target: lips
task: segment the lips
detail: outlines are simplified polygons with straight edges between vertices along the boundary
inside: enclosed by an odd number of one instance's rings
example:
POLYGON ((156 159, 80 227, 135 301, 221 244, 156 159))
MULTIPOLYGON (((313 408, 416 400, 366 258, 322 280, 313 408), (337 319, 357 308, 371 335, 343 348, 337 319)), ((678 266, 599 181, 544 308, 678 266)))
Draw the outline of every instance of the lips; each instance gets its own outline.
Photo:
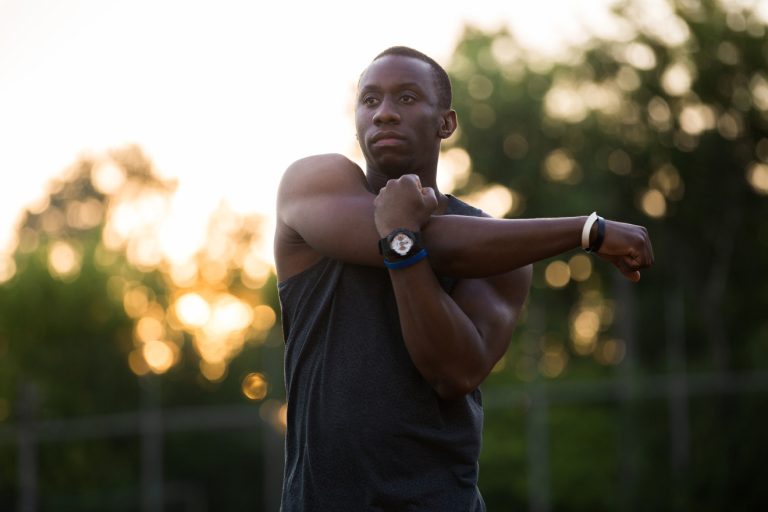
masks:
POLYGON ((382 131, 374 134, 371 139, 372 144, 376 146, 386 146, 399 145, 404 143, 406 139, 403 135, 398 132, 392 131, 382 131))

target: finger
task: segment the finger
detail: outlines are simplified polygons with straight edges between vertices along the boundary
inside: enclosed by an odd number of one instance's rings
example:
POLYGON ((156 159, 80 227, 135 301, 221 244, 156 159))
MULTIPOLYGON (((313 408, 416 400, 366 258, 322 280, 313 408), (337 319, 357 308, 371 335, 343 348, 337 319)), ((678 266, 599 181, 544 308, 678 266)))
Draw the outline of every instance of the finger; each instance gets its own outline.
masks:
POLYGON ((628 264, 626 258, 618 258, 611 260, 615 267, 628 279, 634 282, 638 281, 640 278, 640 274, 638 268, 635 264, 628 264))
POLYGON ((632 255, 624 256, 621 260, 625 269, 629 270, 633 271, 638 270, 644 266, 639 256, 635 254, 636 255, 632 255))
POLYGON ((437 207, 438 202, 435 191, 432 187, 422 187, 421 191, 424 202, 431 206, 433 209, 437 207))
POLYGON ((405 174, 399 179, 406 182, 417 184, 416 185, 420 188, 421 188, 421 184, 419 176, 415 174, 405 174))
POLYGON ((654 264, 655 259, 653 249, 647 229, 645 232, 645 238, 646 246, 648 254, 648 262, 649 266, 654 264))

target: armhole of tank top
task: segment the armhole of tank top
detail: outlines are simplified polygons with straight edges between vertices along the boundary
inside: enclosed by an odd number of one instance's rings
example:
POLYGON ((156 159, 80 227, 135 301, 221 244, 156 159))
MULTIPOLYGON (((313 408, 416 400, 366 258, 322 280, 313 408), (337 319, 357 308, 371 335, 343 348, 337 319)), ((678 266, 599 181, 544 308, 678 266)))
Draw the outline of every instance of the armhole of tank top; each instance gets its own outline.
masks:
POLYGON ((454 215, 460 215, 482 217, 491 217, 480 209, 473 206, 450 194, 446 194, 450 200, 447 213, 445 214, 454 215))
POLYGON ((330 261, 330 258, 326 257, 319 258, 319 260, 300 272, 289 277, 277 283, 277 287, 279 291, 283 290, 293 282, 312 273, 313 272, 330 261))

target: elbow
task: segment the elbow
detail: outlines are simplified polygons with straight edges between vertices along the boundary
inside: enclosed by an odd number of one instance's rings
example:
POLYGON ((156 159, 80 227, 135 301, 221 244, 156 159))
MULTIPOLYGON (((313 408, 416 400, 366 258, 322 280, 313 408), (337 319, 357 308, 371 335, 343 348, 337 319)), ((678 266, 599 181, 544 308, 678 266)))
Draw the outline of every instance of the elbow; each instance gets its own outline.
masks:
POLYGON ((465 376, 448 376, 434 380, 431 386, 441 399, 446 400, 455 400, 463 397, 474 391, 482 382, 483 378, 479 376, 463 375, 465 376))

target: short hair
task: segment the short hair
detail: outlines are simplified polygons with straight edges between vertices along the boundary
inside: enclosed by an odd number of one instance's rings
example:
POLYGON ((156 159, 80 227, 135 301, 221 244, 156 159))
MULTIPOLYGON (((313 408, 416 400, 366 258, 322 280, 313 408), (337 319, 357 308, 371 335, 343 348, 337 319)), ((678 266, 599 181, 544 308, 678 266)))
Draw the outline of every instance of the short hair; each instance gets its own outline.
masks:
POLYGON ((403 46, 393 46, 379 53, 373 60, 374 61, 389 55, 398 56, 402 56, 416 59, 426 63, 432 68, 434 78, 438 97, 438 106, 447 109, 451 109, 452 99, 452 88, 450 80, 447 73, 443 67, 438 64, 435 60, 423 53, 414 49, 403 46))

